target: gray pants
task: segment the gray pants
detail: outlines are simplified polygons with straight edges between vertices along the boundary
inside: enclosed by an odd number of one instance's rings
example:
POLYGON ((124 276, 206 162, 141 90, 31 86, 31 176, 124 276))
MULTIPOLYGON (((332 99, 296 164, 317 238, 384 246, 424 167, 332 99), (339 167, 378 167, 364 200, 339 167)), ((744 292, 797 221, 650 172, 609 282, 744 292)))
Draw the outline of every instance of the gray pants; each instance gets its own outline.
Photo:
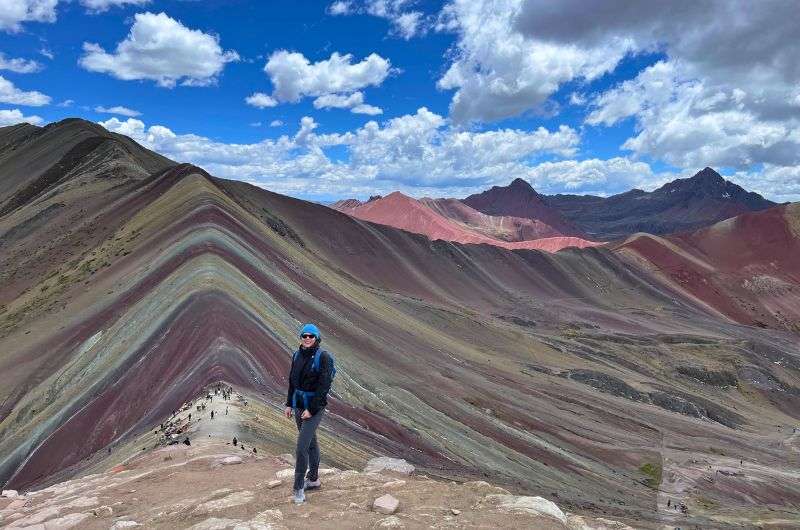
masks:
POLYGON ((295 419, 299 433, 297 438, 295 476, 293 488, 295 490, 303 488, 307 469, 308 471, 308 480, 312 481, 317 480, 320 460, 320 455, 317 441, 316 432, 323 415, 324 407, 310 418, 305 420, 301 419, 302 409, 294 409, 295 419))

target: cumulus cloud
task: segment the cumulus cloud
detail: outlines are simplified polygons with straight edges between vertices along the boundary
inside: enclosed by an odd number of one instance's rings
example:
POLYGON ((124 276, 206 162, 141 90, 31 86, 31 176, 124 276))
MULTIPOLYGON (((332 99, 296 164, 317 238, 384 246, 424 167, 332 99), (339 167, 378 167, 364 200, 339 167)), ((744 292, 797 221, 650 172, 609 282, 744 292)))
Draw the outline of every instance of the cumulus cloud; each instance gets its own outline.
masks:
POLYGON ((327 94, 316 98, 313 103, 314 107, 318 109, 329 108, 333 108, 350 109, 352 113, 374 115, 382 114, 382 109, 364 103, 363 93, 359 92, 355 92, 349 95, 327 94))
POLYGON ((639 161, 634 161, 624 157, 616 157, 609 159, 566 160, 553 162, 544 162, 529 169, 524 176, 539 190, 545 192, 562 192, 603 195, 608 195, 627 191, 632 188, 651 190, 670 180, 676 179, 676 174, 654 174, 649 164, 639 161))
POLYGON ((354 64, 352 54, 341 55, 337 52, 332 53, 330 58, 313 63, 301 53, 280 50, 271 54, 264 68, 274 87, 273 93, 269 95, 257 92, 245 99, 248 104, 260 108, 273 107, 281 103, 290 102, 295 103, 306 97, 315 97, 313 104, 316 109, 329 108, 349 109, 355 113, 375 115, 382 113, 382 109, 365 103, 363 94, 360 90, 366 87, 380 85, 392 71, 390 62, 374 53, 354 64))
POLYGON ((728 178, 746 189, 754 191, 777 202, 787 202, 800 201, 800 166, 787 167, 765 164, 761 171, 738 171, 728 178))
POLYGON ((591 81, 612 70, 631 48, 631 43, 624 39, 611 40, 602 46, 583 46, 550 42, 526 35, 516 27, 516 21, 525 6, 524 0, 453 0, 442 9, 437 24, 437 30, 456 32, 458 36, 453 60, 436 85, 442 90, 455 90, 450 107, 451 118, 457 122, 482 121, 494 121, 533 111, 543 111, 548 100, 563 83, 576 79, 591 81))
POLYGON ((56 6, 59 0, 4 0, 0 2, 0 29, 9 32, 19 32, 22 28, 22 23, 27 22, 55 22, 57 16, 56 11, 56 6))
POLYGON ((353 12, 353 7, 352 2, 340 0, 332 3, 328 8, 328 13, 335 16, 338 15, 347 15, 353 12))
POLYGON ((136 117, 141 115, 141 112, 122 106, 105 107, 103 106, 94 106, 94 111, 99 113, 114 114, 130 117, 136 117))
POLYGON ((35 125, 41 124, 44 120, 40 117, 35 115, 29 116, 24 116, 20 110, 16 109, 10 110, 0 110, 0 126, 6 126, 26 122, 35 125))
POLYGON ((245 98, 246 103, 251 106, 259 108, 265 108, 277 106, 278 104, 277 100, 266 94, 259 92, 257 92, 245 98))
POLYGON ((191 29, 162 12, 158 14, 148 13, 135 14, 133 24, 127 37, 119 43, 113 53, 106 52, 100 45, 88 42, 83 43, 84 54, 79 62, 82 67, 90 71, 106 73, 122 80, 152 80, 162 87, 172 88, 178 83, 189 86, 206 86, 215 83, 227 63, 240 60, 236 51, 224 51, 220 46, 218 37, 191 29))
POLYGON ((311 63, 302 53, 279 50, 271 55, 264 68, 274 86, 272 97, 281 102, 296 102, 306 96, 316 97, 331 94, 348 94, 369 86, 379 86, 391 72, 391 63, 374 52, 358 63, 353 63, 353 56, 349 54, 342 55, 334 51, 329 59, 311 63))
POLYGON ((51 101, 50 97, 38 91, 26 91, 18 89, 12 82, 0 76, 0 102, 10 104, 32 106, 39 106, 48 105, 51 101))
POLYGON ((344 195, 387 192, 399 188, 415 194, 468 193, 484 187, 488 183, 507 184, 511 176, 530 171, 529 161, 543 155, 570 156, 574 154, 579 141, 577 133, 566 125, 552 132, 542 128, 532 131, 509 129, 482 132, 460 131, 451 128, 445 118, 422 107, 415 113, 394 118, 382 124, 372 121, 352 131, 342 133, 318 134, 319 125, 312 117, 304 117, 296 134, 252 144, 228 144, 191 134, 176 135, 164 126, 145 127, 142 121, 133 118, 123 121, 114 118, 100 123, 109 129, 132 137, 145 145, 174 159, 193 162, 220 176, 250 181, 282 193, 298 194, 311 187, 323 193, 344 195), (347 154, 346 160, 332 160, 326 154, 326 149, 339 145, 347 154))
POLYGON ((272 121, 269 124, 270 127, 279 127, 283 125, 285 123, 282 121, 277 119, 272 121))
POLYGON ((365 14, 389 20, 392 24, 392 33, 406 40, 427 33, 429 26, 426 16, 421 11, 409 9, 417 2, 409 0, 363 0, 359 1, 337 1, 330 4, 327 11, 332 15, 342 15, 365 14))
POLYGON ((106 11, 113 7, 117 7, 127 5, 141 6, 150 3, 151 0, 81 0, 81 4, 85 6, 90 13, 98 13, 106 11))
POLYGON ((42 65, 36 61, 20 58, 7 58, 4 53, 0 52, 0 70, 8 70, 17 73, 34 73, 39 71, 42 69, 42 65))
POLYGON ((768 163, 789 166, 800 164, 800 139, 796 134, 800 121, 789 113, 778 119, 767 119, 748 103, 750 96, 742 89, 729 86, 711 85, 710 81, 693 78, 680 66, 670 61, 661 61, 639 73, 636 77, 597 96, 593 102, 593 109, 586 119, 588 124, 611 126, 626 118, 633 117, 637 123, 637 134, 625 141, 622 147, 632 151, 638 156, 646 155, 663 160, 677 167, 694 168, 707 165, 745 169, 753 164, 768 163))

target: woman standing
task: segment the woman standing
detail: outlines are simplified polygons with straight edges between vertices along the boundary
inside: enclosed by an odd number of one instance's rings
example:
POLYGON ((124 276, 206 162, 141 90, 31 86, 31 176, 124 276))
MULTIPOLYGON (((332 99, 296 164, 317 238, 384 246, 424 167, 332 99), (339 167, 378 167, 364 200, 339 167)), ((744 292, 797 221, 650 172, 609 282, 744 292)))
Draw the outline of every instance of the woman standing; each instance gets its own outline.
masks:
POLYGON ((289 385, 286 404, 285 415, 290 419, 293 413, 299 431, 296 449, 296 464, 293 488, 294 502, 299 505, 305 501, 305 490, 319 488, 321 484, 318 475, 320 455, 316 434, 316 430, 322 418, 332 380, 333 363, 330 355, 320 348, 321 334, 315 324, 304 324, 300 331, 301 344, 298 350, 294 353, 289 376, 289 385))

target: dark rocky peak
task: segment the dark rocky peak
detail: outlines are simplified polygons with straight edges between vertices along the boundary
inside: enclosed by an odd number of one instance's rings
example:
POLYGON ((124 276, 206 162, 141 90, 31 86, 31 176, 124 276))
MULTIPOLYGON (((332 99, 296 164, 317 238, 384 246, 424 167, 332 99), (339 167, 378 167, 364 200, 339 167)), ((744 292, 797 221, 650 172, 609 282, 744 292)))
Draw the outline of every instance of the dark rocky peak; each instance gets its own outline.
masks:
POLYGON ((516 191, 528 191, 534 194, 539 195, 530 184, 529 182, 521 178, 515 178, 506 188, 516 191))

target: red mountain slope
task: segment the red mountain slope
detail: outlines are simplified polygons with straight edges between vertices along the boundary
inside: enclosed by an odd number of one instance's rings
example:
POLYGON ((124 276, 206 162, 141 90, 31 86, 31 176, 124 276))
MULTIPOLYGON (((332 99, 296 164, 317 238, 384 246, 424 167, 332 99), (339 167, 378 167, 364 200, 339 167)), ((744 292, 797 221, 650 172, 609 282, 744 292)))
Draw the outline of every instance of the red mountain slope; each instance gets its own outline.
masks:
POLYGON ((793 203, 758 212, 747 213, 718 223, 705 229, 662 237, 645 234, 636 234, 617 247, 617 252, 648 262, 653 269, 683 291, 736 322, 764 327, 785 328, 796 331, 800 330, 800 203, 793 203))
POLYGON ((397 228, 424 235, 433 240, 437 239, 470 244, 488 244, 509 249, 536 249, 554 252, 566 247, 577 247, 582 248, 601 244, 574 237, 550 237, 532 240, 513 240, 525 234, 540 233, 536 221, 506 217, 496 217, 483 214, 465 205, 457 206, 458 201, 450 199, 425 199, 418 201, 399 192, 395 192, 382 198, 370 201, 354 208, 340 208, 346 213, 360 219, 397 228), (449 218, 441 212, 448 212, 454 218, 449 218))

